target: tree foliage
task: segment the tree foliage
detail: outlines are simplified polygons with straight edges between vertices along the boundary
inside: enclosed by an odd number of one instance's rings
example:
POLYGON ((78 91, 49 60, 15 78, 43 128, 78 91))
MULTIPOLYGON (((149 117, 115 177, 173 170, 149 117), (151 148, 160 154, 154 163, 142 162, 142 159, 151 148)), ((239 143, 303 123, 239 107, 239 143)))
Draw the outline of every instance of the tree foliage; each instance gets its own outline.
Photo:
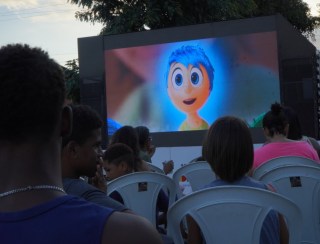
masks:
POLYGON ((310 35, 319 23, 319 17, 313 17, 307 4, 301 0, 192 0, 94 0, 68 0, 72 4, 76 4, 83 9, 76 12, 75 17, 81 21, 96 23, 102 23, 105 27, 101 30, 101 34, 116 34, 144 30, 148 28, 153 29, 202 23, 262 16, 270 15, 281 13, 297 30, 306 35, 310 35))
POLYGON ((66 65, 65 66, 67 67, 63 67, 65 75, 66 84, 67 92, 67 98, 73 103, 80 103, 80 88, 79 79, 80 81, 79 74, 79 70, 78 59, 75 59, 67 61, 66 65))

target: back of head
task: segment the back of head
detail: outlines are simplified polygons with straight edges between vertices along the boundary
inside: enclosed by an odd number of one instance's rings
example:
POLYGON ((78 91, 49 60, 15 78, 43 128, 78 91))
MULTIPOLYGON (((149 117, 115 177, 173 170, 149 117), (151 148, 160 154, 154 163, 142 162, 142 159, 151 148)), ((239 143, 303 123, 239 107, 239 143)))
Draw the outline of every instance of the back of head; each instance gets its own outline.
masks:
POLYGON ((62 69, 54 60, 50 59, 47 53, 38 48, 32 48, 27 45, 16 44, 0 47, 0 110, 2 114, 0 117, 0 140, 18 143, 33 140, 43 141, 48 139, 52 135, 56 128, 61 115, 62 108, 65 97, 65 86, 64 75, 62 69))
POLYGON ((275 134, 279 134, 286 135, 285 129, 288 123, 288 120, 283 111, 282 107, 279 103, 275 103, 271 105, 271 110, 265 114, 264 118, 263 119, 263 128, 267 128, 271 137, 275 135, 275 134))
POLYGON ((134 155, 132 149, 128 146, 122 143, 116 143, 114 144, 109 146, 106 150, 103 155, 103 159, 104 161, 108 161, 108 163, 118 165, 122 162, 124 162, 128 164, 128 165, 132 170, 134 167, 134 155))
POLYGON ((139 126, 134 129, 136 130, 138 137, 139 145, 141 149, 144 148, 144 147, 148 141, 150 136, 150 133, 148 128, 144 126, 139 126))
POLYGON ((131 126, 123 126, 116 131, 111 138, 110 142, 110 146, 116 143, 122 143, 128 146, 132 149, 134 155, 135 161, 134 167, 134 171, 137 171, 146 170, 144 164, 139 155, 139 147, 138 136, 136 130, 131 126))
POLYGON ((63 138, 63 147, 67 145, 69 141, 75 141, 79 144, 83 144, 91 135, 93 131, 99 129, 103 126, 103 122, 100 116, 95 110, 90 107, 86 105, 70 105, 73 113, 72 132, 69 136, 63 138))
POLYGON ((302 137, 302 133, 299 119, 298 115, 295 110, 290 107, 282 107, 284 113, 288 120, 289 126, 289 128, 287 136, 288 139, 296 140, 300 140, 302 137))
POLYGON ((121 143, 125 144, 131 148, 136 156, 138 156, 139 152, 139 149, 138 136, 135 130, 132 126, 123 126, 116 131, 111 138, 110 142, 110 146, 111 145, 115 143, 121 143))
POLYGON ((253 143, 249 128, 245 122, 237 117, 227 116, 218 119, 211 125, 206 136, 206 140, 204 150, 204 156, 211 166, 216 175, 223 180, 230 182, 233 182, 239 179, 247 173, 251 169, 253 162, 253 143))

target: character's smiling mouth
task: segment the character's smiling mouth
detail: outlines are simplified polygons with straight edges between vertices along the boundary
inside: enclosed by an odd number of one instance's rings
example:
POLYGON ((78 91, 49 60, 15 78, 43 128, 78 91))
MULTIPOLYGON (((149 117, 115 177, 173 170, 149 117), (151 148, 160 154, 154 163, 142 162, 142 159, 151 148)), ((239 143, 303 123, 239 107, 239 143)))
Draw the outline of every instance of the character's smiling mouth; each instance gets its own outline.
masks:
POLYGON ((192 98, 184 100, 183 101, 184 104, 189 105, 193 104, 196 100, 196 98, 192 98))

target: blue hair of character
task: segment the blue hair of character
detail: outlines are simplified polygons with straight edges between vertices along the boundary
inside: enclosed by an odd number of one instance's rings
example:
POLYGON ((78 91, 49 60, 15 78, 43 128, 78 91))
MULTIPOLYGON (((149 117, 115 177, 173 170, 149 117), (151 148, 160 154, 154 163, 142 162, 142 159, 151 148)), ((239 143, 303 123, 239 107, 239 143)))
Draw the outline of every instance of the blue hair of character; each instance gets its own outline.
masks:
POLYGON ((186 67, 191 64, 192 65, 200 69, 200 64, 203 65, 207 72, 209 78, 210 86, 210 92, 212 89, 213 85, 214 73, 214 69, 209 59, 205 53, 203 49, 198 46, 194 46, 186 45, 188 46, 183 46, 179 48, 172 52, 169 58, 168 68, 166 80, 168 79, 168 75, 170 70, 170 66, 174 63, 180 63, 184 65, 186 67))

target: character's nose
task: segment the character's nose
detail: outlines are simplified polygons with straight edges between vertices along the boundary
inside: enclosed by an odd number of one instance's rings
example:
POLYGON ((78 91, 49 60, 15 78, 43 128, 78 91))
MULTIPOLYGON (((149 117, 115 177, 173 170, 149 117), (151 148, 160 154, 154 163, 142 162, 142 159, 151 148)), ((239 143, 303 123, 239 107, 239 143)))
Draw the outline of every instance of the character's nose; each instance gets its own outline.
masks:
POLYGON ((186 81, 185 88, 185 92, 187 93, 191 93, 192 87, 190 80, 189 79, 187 83, 186 81))

